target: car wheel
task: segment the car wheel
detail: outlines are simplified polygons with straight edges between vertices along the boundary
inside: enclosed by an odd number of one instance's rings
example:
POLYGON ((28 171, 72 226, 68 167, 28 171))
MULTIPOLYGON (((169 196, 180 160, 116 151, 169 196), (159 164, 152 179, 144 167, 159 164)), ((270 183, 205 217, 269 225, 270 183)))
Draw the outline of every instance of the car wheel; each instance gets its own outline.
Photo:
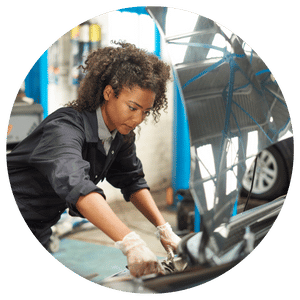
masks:
MULTIPOLYGON (((252 198, 264 200, 272 200, 286 193, 288 184, 288 176, 286 167, 282 157, 279 151, 274 147, 270 147, 262 151, 260 155, 257 159, 257 163, 256 170, 252 192, 252 198)), ((246 172, 243 178, 242 182, 243 190, 242 194, 247 194, 250 190, 253 177, 254 165, 254 161, 250 168, 246 172)))

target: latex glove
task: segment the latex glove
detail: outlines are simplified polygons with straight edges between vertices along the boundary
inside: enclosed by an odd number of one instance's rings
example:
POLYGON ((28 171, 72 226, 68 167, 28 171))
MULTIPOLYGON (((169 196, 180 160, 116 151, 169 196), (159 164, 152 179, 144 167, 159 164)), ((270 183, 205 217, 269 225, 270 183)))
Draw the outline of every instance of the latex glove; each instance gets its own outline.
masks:
POLYGON ((163 274, 164 270, 162 266, 153 252, 148 248, 146 244, 135 232, 131 232, 124 237, 122 241, 115 242, 115 246, 120 249, 127 258, 128 268, 132 276, 137 277, 154 273, 163 274))
POLYGON ((166 251, 169 252, 169 249, 173 250, 174 253, 176 253, 177 248, 181 238, 174 233, 169 223, 165 223, 164 225, 158 226, 157 227, 156 235, 157 235, 166 251))

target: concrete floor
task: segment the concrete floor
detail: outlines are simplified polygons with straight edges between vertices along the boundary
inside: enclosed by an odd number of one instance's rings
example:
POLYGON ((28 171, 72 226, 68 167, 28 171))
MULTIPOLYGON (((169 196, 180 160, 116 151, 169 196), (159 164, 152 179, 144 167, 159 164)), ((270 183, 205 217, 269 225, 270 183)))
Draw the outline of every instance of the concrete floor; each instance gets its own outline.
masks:
MULTIPOLYGON (((105 234, 90 223, 86 223, 77 229, 75 228, 74 232, 61 238, 58 251, 52 254, 55 258, 68 268, 88 280, 98 282, 114 274, 124 270, 127 264, 127 260, 120 250, 114 247, 114 242, 109 238, 105 234)), ((134 207, 132 203, 125 202, 125 200, 116 200, 109 203, 112 209, 125 224, 133 231, 140 235, 149 247, 160 260, 166 258, 166 252, 155 235, 156 228, 134 207)), ((153 198, 164 217, 166 221, 170 223, 173 228, 176 229, 176 211, 166 204, 166 193, 163 189, 162 191, 152 193, 153 198)))

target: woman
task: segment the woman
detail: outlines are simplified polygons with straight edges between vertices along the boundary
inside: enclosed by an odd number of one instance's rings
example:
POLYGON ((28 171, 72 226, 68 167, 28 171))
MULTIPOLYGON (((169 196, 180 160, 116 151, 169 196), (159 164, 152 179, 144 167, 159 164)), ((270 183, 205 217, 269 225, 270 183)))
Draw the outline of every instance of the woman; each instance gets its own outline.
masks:
POLYGON ((180 239, 172 230, 159 211, 150 193, 145 179, 141 162, 136 156, 134 129, 151 113, 157 123, 161 109, 167 109, 166 83, 170 78, 170 68, 155 56, 126 43, 118 43, 118 47, 107 47, 91 53, 82 67, 86 74, 78 90, 78 99, 48 116, 44 121, 7 156, 8 170, 13 193, 21 213, 30 229, 46 249, 51 235, 51 228, 59 219, 62 212, 69 207, 69 214, 83 217, 87 219, 111 238, 127 257, 129 269, 132 275, 137 277, 152 273, 164 273, 156 257, 136 233, 132 232, 114 213, 105 200, 105 195, 102 189, 96 185, 105 178, 116 188, 120 188, 126 201, 131 201, 157 228, 157 232, 165 249, 176 249, 180 239))

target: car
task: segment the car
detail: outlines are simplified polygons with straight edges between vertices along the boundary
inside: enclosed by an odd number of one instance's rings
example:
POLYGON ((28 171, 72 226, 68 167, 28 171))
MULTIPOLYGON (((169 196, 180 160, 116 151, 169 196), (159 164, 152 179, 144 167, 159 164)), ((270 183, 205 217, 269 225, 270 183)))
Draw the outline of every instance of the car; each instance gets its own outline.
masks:
POLYGON ((253 176, 255 165, 254 161, 246 171, 242 181, 242 186, 241 195, 246 197, 251 190, 251 197, 255 199, 264 200, 273 200, 284 194, 286 194, 290 183, 293 165, 293 137, 289 137, 289 138, 282 140, 275 144, 265 149, 257 156, 256 169, 253 187, 251 188, 253 180, 253 176))
POLYGON ((186 235, 182 240, 179 246, 178 254, 175 258, 169 257, 161 261, 166 273, 162 275, 153 274, 144 276, 140 278, 133 278, 126 269, 111 276, 103 280, 95 281, 99 285, 122 291, 136 293, 163 293, 180 291, 203 284, 223 274, 235 266, 249 255, 265 236, 275 221, 285 200, 285 195, 279 199, 265 204, 232 217, 228 223, 217 228, 219 233, 212 239, 206 236, 205 230, 199 232, 186 235), (221 245, 219 255, 215 255, 210 249, 212 242, 221 245), (226 237, 222 236, 222 231, 227 233, 226 237))
POLYGON ((293 145, 293 138, 279 142, 288 132, 292 132, 290 117, 284 98, 276 81, 267 67, 258 55, 253 50, 248 51, 243 41, 233 33, 229 32, 213 21, 201 16, 195 16, 183 11, 176 11, 176 17, 168 16, 175 10, 162 7, 147 7, 150 16, 154 19, 171 51, 176 47, 183 47, 185 51, 181 61, 172 64, 178 94, 186 115, 189 129, 190 159, 184 162, 191 168, 188 188, 177 190, 175 194, 180 194, 184 222, 189 223, 192 218, 193 207, 197 207, 200 218, 193 220, 195 227, 184 233, 177 250, 177 256, 169 255, 162 261, 165 271, 164 275, 147 275, 137 279, 132 277, 126 269, 106 279, 96 282, 100 285, 123 291, 139 293, 164 293, 178 291, 206 283, 234 267, 249 255, 267 234, 274 223, 286 199, 286 191, 292 169, 293 145), (251 192, 268 200, 255 207, 238 211, 237 206, 243 181, 247 195, 251 192), (172 20, 183 20, 195 20, 191 31, 173 36, 167 36, 168 27, 172 27, 172 20), (276 169, 277 173, 268 185, 263 182, 263 190, 252 189, 264 174, 276 169), (247 163, 254 159, 257 164, 247 169, 247 163), (217 37, 222 40, 223 46, 215 43, 217 37), (211 54, 210 50, 217 50, 220 54, 211 54), (260 176, 252 176, 256 168, 260 176))
MULTIPOLYGON (((244 200, 249 197, 254 204, 252 205, 257 206, 287 194, 291 178, 293 166, 293 150, 294 146, 293 141, 293 137, 290 136, 272 145, 265 149, 257 155, 256 169, 254 160, 243 176, 238 204, 239 204, 242 210, 245 202, 244 200), (252 187, 254 167, 255 168, 255 179, 252 187)), ((195 210, 195 205, 194 200, 190 192, 186 190, 178 190, 177 195, 183 198, 177 203, 177 228, 180 233, 189 232, 194 230, 195 210)))

